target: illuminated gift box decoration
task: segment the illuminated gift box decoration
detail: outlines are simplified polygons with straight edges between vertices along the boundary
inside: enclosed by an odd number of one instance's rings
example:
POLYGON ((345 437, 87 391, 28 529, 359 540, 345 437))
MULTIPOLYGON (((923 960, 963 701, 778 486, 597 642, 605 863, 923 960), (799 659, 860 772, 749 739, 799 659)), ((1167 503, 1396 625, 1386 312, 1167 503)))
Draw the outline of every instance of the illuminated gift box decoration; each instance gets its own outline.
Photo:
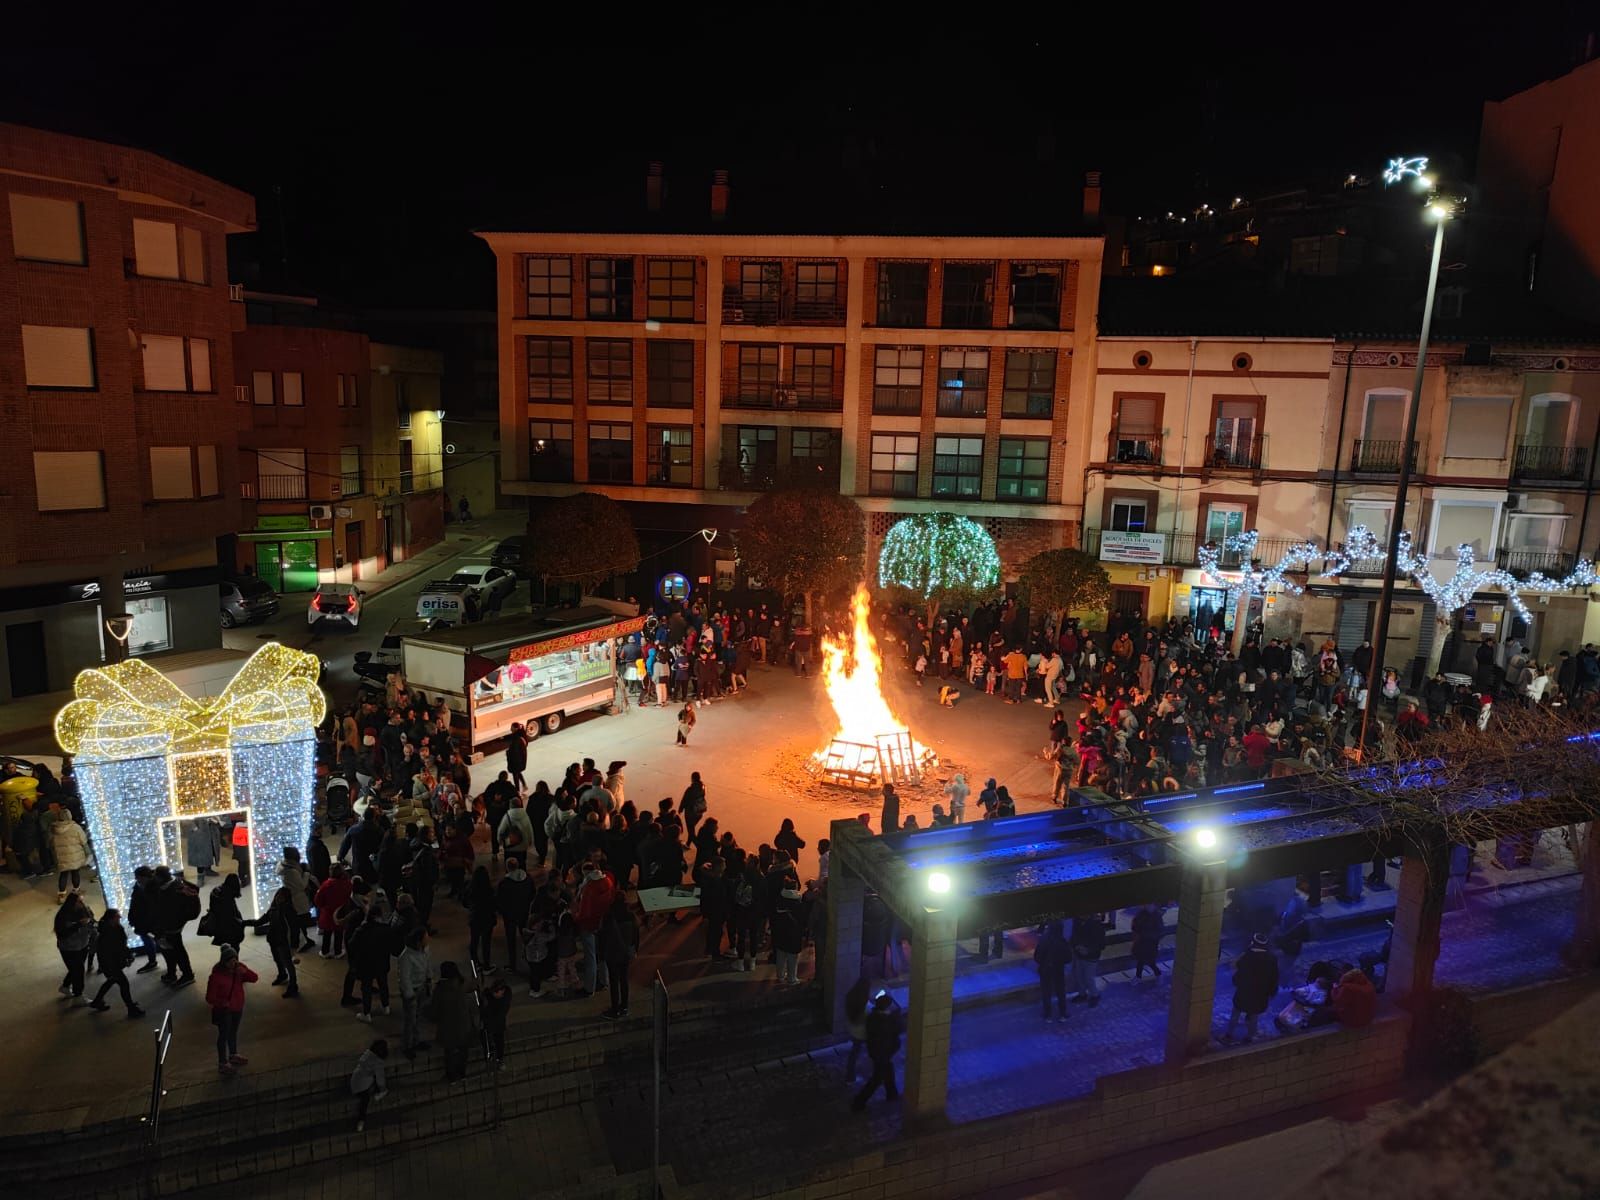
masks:
POLYGON ((137 865, 176 861, 180 820, 243 812, 249 833, 248 849, 254 916, 261 916, 273 888, 260 886, 257 864, 276 864, 284 846, 303 846, 310 834, 314 803, 315 729, 326 712, 326 701, 317 684, 321 664, 315 655, 270 642, 256 651, 218 697, 194 700, 152 665, 137 658, 80 673, 74 684, 76 698, 56 714, 56 739, 73 760, 108 904, 126 908, 137 865))

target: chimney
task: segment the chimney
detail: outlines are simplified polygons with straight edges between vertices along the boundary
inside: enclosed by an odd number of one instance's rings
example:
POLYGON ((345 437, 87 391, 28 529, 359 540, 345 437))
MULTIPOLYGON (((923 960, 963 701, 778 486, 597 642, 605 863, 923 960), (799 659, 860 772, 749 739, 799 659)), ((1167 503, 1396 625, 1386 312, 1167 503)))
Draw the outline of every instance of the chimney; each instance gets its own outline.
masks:
POLYGON ((658 161, 649 162, 647 177, 647 211, 654 213, 661 211, 665 191, 664 176, 664 165, 658 161))
POLYGON ((729 172, 725 169, 714 170, 710 196, 711 216, 714 221, 721 221, 726 218, 729 198, 729 172))
POLYGON ((1101 220, 1101 171, 1087 171, 1084 180, 1082 212, 1084 223, 1091 227, 1097 227, 1101 220))

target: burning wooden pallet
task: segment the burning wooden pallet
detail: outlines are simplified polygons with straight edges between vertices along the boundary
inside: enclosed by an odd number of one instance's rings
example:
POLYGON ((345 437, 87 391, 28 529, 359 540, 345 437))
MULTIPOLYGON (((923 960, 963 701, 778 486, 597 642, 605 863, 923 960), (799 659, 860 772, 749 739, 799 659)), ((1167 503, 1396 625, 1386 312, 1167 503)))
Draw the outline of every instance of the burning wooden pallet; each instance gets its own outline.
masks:
POLYGON ((811 757, 807 764, 808 771, 825 782, 854 789, 866 789, 885 782, 904 783, 919 782, 923 772, 937 767, 937 757, 931 749, 917 745, 908 731, 901 731, 876 735, 871 744, 835 737, 825 750, 811 757))

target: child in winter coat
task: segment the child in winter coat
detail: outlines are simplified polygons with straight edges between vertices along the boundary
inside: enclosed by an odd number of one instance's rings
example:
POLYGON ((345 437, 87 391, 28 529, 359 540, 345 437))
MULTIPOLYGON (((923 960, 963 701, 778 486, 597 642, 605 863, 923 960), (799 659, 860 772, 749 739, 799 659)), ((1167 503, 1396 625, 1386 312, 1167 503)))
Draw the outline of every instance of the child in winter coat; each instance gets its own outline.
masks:
POLYGON ((357 1100, 357 1119, 355 1128, 358 1133, 364 1129, 366 1115, 371 1104, 387 1095, 386 1077, 387 1041, 381 1038, 373 1041, 358 1059, 350 1080, 350 1088, 357 1100))

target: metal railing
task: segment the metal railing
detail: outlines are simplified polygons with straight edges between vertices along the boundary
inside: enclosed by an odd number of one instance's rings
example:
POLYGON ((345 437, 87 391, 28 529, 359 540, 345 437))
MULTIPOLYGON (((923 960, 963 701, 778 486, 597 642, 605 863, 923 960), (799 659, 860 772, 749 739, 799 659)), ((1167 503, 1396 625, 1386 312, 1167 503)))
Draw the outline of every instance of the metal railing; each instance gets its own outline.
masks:
POLYGON ((719 462, 718 490, 772 491, 790 488, 821 487, 837 490, 840 476, 838 457, 827 460, 795 459, 785 463, 761 463, 741 462, 737 455, 727 454, 719 462))
POLYGON ((1585 477, 1588 464, 1588 453, 1586 447, 1519 442, 1515 449, 1513 472, 1514 478, 1581 482, 1585 477))
MULTIPOLYGON (((1403 442, 1399 440, 1379 440, 1359 439, 1353 441, 1350 463, 1350 471, 1360 473, 1397 473, 1400 467, 1403 442)), ((1418 443, 1414 441, 1409 443, 1408 455, 1411 469, 1416 470, 1418 443)))
MULTIPOLYGON (((481 1047, 491 1089, 491 1128, 498 1128, 501 1121, 501 1108, 499 1078, 504 1060, 497 1054, 487 1017, 487 1012, 483 999, 484 977, 475 958, 468 958, 472 979, 472 997, 478 1013, 481 1047)), ((502 1040, 506 1033, 502 1029, 502 1040)))
POLYGON ((1212 433, 1206 436, 1204 450, 1204 466, 1215 469, 1250 470, 1260 469, 1262 463, 1266 436, 1259 434, 1251 437, 1219 439, 1212 433))
POLYGON ((818 411, 843 411, 843 393, 834 393, 831 378, 826 387, 803 381, 785 379, 774 383, 746 383, 736 380, 732 392, 722 400, 723 407, 743 409, 818 411))
MULTIPOLYGON (((1147 532, 1161 536, 1164 540, 1162 565, 1181 566, 1198 566, 1198 549, 1208 543, 1209 539, 1202 535, 1151 530, 1147 532)), ((1298 539, 1286 538, 1260 538, 1257 543, 1254 558, 1260 562, 1270 565, 1280 562, 1298 539)), ((1088 553, 1098 556, 1103 531, 1097 528, 1085 528, 1082 533, 1083 549, 1088 553)), ((1233 569, 1243 565, 1242 555, 1238 551, 1222 550, 1218 557, 1221 567, 1233 569)), ((1321 563, 1319 559, 1309 564, 1312 570, 1321 570, 1321 563)), ((1377 570, 1381 572, 1381 560, 1373 560, 1379 562, 1377 570)), ((1293 568, 1297 572, 1304 568, 1293 568)))
POLYGON ((887 415, 920 415, 923 402, 921 387, 887 387, 874 390, 872 408, 874 414, 887 415))
POLYGON ((779 324, 814 325, 843 325, 845 314, 845 303, 842 297, 826 298, 800 298, 789 292, 747 292, 738 285, 726 285, 723 292, 723 321, 728 324, 764 326, 779 324))
POLYGON ((1542 549, 1520 549, 1501 547, 1496 556, 1500 566, 1512 574, 1519 576, 1537 572, 1550 576, 1564 575, 1571 571, 1575 563, 1575 554, 1566 551, 1542 549))
POLYGON ((307 487, 305 475, 258 475, 258 498, 265 500, 299 500, 307 498, 307 487))
POLYGON ((1162 456, 1161 438, 1159 434, 1125 432, 1113 429, 1108 438, 1107 461, 1114 464, 1154 466, 1161 464, 1162 456))
POLYGON ((172 1041, 172 1025, 171 1010, 167 1009, 163 1015, 161 1023, 155 1032, 155 1054, 149 1102, 146 1115, 141 1119, 146 1126, 146 1137, 149 1144, 155 1147, 159 1142, 162 1102, 167 1094, 164 1084, 164 1066, 172 1041))

